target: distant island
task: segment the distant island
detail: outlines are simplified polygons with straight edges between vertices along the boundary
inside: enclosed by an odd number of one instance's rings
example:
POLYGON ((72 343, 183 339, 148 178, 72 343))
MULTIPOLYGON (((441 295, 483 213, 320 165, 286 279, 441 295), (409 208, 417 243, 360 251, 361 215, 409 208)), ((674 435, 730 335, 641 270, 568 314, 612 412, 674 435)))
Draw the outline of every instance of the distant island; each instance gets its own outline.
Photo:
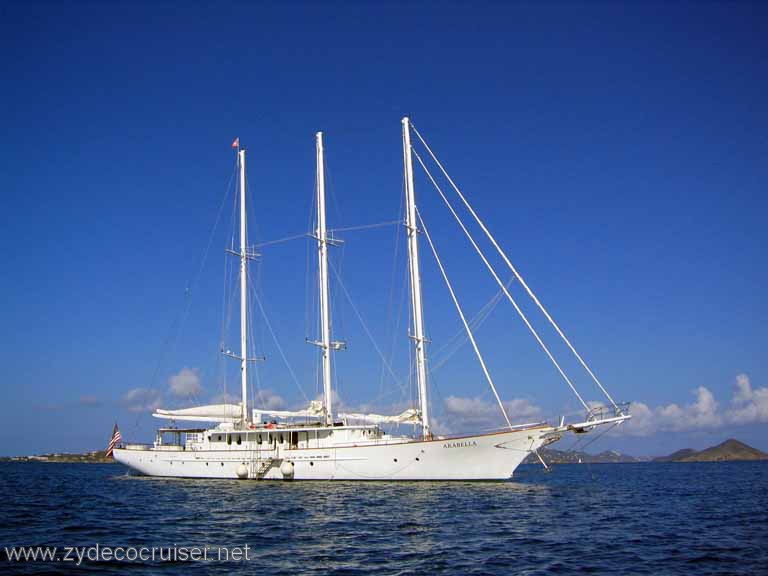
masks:
POLYGON ((107 458, 104 450, 81 453, 54 453, 38 455, 6 457, 0 457, 0 461, 23 462, 40 462, 63 463, 113 463, 115 462, 111 457, 107 458))
MULTIPOLYGON (((649 461, 651 459, 643 459, 634 457, 614 450, 604 451, 597 454, 592 454, 584 451, 568 450, 560 450, 547 448, 543 448, 537 451, 547 464, 568 464, 591 463, 624 463, 649 461)), ((531 452, 522 463, 531 464, 538 464, 540 463, 536 455, 531 452)))
POLYGON ((765 453, 735 439, 729 439, 718 445, 699 451, 691 449, 685 449, 677 451, 667 456, 653 459, 654 462, 705 462, 738 461, 768 460, 768 454, 765 453))

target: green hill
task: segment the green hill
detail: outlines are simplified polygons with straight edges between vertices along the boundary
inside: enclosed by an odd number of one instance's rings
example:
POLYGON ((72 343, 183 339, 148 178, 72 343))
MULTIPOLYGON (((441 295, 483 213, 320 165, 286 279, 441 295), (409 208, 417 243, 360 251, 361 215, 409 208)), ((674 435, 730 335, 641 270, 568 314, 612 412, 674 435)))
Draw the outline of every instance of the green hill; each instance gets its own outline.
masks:
POLYGON ((665 462, 682 461, 686 458, 697 454, 696 450, 688 448, 677 451, 667 456, 660 457, 652 459, 655 462, 665 462))
POLYGON ((729 439, 720 444, 701 451, 690 449, 680 450, 668 456, 656 459, 653 461, 662 462, 702 462, 735 461, 768 460, 768 454, 754 448, 734 439, 729 439))
MULTIPOLYGON (((602 452, 598 454, 593 454, 581 451, 569 450, 560 450, 548 448, 541 448, 539 453, 547 464, 606 463, 615 463, 638 462, 643 460, 612 450, 602 452)), ((524 461, 524 463, 533 464, 538 464, 539 461, 535 454, 529 454, 524 461)))

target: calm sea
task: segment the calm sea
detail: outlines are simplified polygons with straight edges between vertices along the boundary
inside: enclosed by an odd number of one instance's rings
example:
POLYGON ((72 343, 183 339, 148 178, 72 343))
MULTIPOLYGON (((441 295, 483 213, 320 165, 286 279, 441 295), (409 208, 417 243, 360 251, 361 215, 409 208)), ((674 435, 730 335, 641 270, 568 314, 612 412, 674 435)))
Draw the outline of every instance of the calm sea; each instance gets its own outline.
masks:
POLYGON ((560 465, 550 475, 533 465, 521 466, 514 481, 499 483, 299 483, 157 479, 132 476, 118 465, 45 464, 0 463, 0 574, 30 573, 203 574, 295 575, 300 574, 539 574, 768 575, 768 463, 560 465), (56 546, 57 561, 8 561, 8 546, 56 546), (94 546, 133 550, 147 558, 155 546, 155 561, 109 561, 95 558, 94 546), (183 552, 208 546, 207 560, 182 560, 183 552), (249 560, 224 560, 224 555, 245 556, 247 544, 249 560), (84 556, 79 567, 76 546, 84 556))

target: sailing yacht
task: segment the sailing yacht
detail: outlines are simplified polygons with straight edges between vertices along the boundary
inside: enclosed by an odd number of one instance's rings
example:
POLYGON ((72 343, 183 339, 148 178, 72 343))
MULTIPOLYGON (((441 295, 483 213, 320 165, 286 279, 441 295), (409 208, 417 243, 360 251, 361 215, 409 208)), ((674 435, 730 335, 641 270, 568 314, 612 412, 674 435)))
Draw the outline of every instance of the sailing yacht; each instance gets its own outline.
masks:
MULTIPOLYGON (((412 339, 414 350, 418 404, 396 415, 338 413, 334 411, 331 376, 333 352, 344 348, 344 343, 332 340, 327 247, 335 242, 329 237, 326 221, 323 133, 316 133, 316 193, 317 225, 312 235, 317 243, 320 335, 314 343, 320 350, 323 397, 300 411, 280 411, 248 406, 248 337, 248 262, 256 256, 247 246, 246 213, 246 151, 237 146, 239 177, 239 251, 231 251, 240 261, 240 353, 224 352, 240 361, 241 402, 171 410, 157 409, 152 416, 171 421, 169 426, 159 428, 153 445, 129 443, 114 449, 114 459, 139 473, 152 476, 268 480, 508 480, 526 456, 570 433, 584 433, 604 425, 618 425, 631 417, 625 405, 617 405, 565 337, 508 259, 504 260, 611 402, 595 408, 583 400, 524 315, 450 204, 451 211, 508 298, 584 406, 585 416, 579 421, 512 425, 436 250, 417 208, 414 186, 413 155, 426 171, 427 167, 410 142, 412 129, 442 171, 442 166, 408 118, 401 119, 405 181, 405 228, 407 240, 412 339), (428 372, 420 270, 419 235, 427 239, 474 350, 507 424, 505 428, 489 432, 455 436, 441 436, 432 429, 428 391, 428 372), (413 436, 388 433, 385 425, 412 424, 417 432, 413 436), (199 427, 180 427, 178 422, 197 422, 199 427), (200 427, 199 423, 209 423, 211 427, 200 427)), ((449 176, 448 180, 499 252, 504 253, 449 176)))

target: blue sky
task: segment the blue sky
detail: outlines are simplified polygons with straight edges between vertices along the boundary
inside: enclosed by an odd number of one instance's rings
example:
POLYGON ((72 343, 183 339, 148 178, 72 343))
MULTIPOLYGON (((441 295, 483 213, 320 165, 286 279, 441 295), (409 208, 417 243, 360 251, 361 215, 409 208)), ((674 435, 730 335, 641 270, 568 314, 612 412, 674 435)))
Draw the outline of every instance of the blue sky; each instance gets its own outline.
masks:
MULTIPOLYGON (((124 399, 133 389, 149 390, 167 406, 185 406, 195 399, 173 395, 170 378, 181 374, 203 402, 236 387, 235 374, 217 356, 222 316, 222 280, 231 196, 198 281, 190 288, 234 166, 229 144, 236 134, 248 148, 253 240, 266 241, 307 231, 314 183, 314 132, 325 131, 332 228, 389 221, 398 218, 402 186, 399 118, 407 114, 431 144, 539 296, 618 400, 642 403, 636 428, 601 439, 595 446, 653 455, 687 446, 702 447, 733 435, 768 451, 765 230, 768 133, 768 16, 765 5, 394 4, 54 4, 10 2, 0 6, 3 129, 0 162, 0 311, 0 445, 4 454, 100 448, 117 420, 128 438, 147 439, 155 422, 124 399), (174 332, 186 304, 191 294, 182 329, 174 332)), ((396 314, 403 260, 392 255, 399 229, 392 226, 347 234, 333 261, 380 348, 390 353, 397 377, 407 380, 405 325, 396 314)), ((574 399, 504 302, 477 333, 502 395, 526 416, 552 416, 577 409, 574 399)), ((303 240, 265 247, 258 286, 279 340, 307 396, 316 395, 315 350, 305 345, 307 244, 303 240)), ((351 345, 337 360, 340 397, 351 407, 375 400, 383 408, 407 400, 390 379, 343 292, 335 285, 334 329, 351 345)), ((472 316, 496 291, 421 173, 416 182, 419 204, 467 312, 472 316)), ((434 375, 433 405, 443 424, 476 422, 492 399, 467 346, 434 375)), ((434 353, 461 327, 424 244, 426 317, 434 353)), ((290 407, 304 402, 258 317, 256 345, 269 356, 259 378, 271 401, 290 407)), ((538 318, 538 323, 587 398, 599 398, 538 318)))

